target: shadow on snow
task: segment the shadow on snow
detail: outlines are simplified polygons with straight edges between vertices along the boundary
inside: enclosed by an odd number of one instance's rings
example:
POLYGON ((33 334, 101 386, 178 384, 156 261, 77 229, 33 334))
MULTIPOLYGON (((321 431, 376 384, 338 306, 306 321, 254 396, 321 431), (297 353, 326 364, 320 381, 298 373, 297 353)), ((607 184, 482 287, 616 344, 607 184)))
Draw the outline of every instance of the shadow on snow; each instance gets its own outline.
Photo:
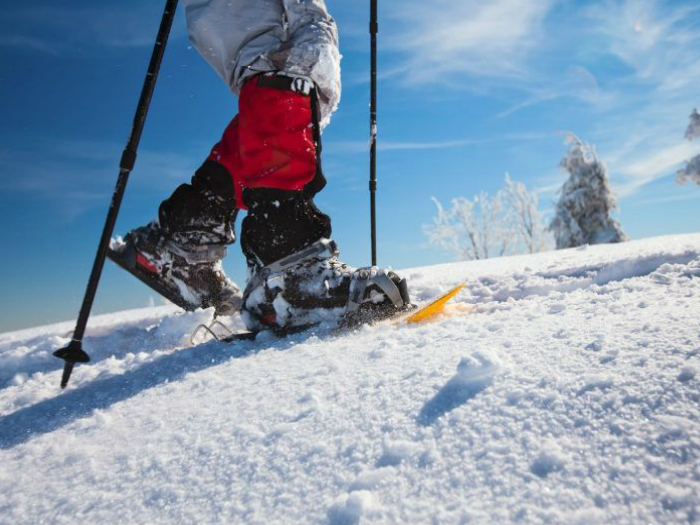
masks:
POLYGON ((429 426, 442 416, 455 409, 463 405, 473 398, 491 384, 490 380, 466 381, 457 376, 449 380, 422 408, 418 416, 417 421, 420 426, 429 426))
POLYGON ((261 342, 239 342, 231 344, 213 342, 179 351, 160 357, 133 370, 101 380, 97 380, 20 410, 0 418, 0 449, 8 449, 26 442, 33 437, 52 432, 80 418, 89 416, 93 411, 106 409, 116 403, 130 398, 146 390, 181 378, 188 374, 221 364, 231 359, 246 357, 267 349, 285 350, 293 346, 309 335, 300 334, 280 340, 261 342))
MULTIPOLYGON (((83 346, 89 355, 93 364, 112 357, 121 358, 130 353, 149 352, 179 345, 180 333, 175 331, 169 325, 170 319, 156 319, 148 318, 133 324, 119 327, 100 335, 93 335, 86 337, 83 341, 83 346)), ((49 373, 59 370, 63 368, 63 361, 55 358, 50 354, 59 347, 53 339, 43 335, 18 343, 11 342, 4 345, 10 347, 14 344, 19 344, 33 348, 32 352, 18 359, 14 359, 4 362, 0 356, 0 389, 10 386, 12 378, 19 373, 30 376, 38 372, 49 373)), ((71 337, 69 332, 61 338, 71 337)))

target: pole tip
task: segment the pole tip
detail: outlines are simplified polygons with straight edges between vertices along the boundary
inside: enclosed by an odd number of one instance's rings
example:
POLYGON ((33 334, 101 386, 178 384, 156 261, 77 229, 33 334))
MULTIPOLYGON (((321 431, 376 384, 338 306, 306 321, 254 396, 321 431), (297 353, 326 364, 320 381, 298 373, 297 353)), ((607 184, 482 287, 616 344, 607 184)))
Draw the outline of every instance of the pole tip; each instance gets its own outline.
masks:
POLYGON ((61 382, 61 389, 65 389, 68 383, 74 367, 76 363, 86 363, 90 361, 89 355, 83 351, 81 341, 72 340, 67 347, 58 350, 53 353, 54 356, 65 361, 61 382))

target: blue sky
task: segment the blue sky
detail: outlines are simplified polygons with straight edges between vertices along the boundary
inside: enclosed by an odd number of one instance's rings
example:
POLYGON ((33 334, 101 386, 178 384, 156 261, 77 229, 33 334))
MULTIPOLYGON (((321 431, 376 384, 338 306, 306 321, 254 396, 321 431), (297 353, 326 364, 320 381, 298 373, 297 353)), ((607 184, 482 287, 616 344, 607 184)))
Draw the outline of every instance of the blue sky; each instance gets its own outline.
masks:
MULTIPOLYGON (((380 52, 379 263, 397 268, 446 262, 451 255, 428 245, 421 226, 430 222, 435 211, 431 195, 446 203, 453 197, 500 189, 506 172, 539 192, 543 209, 550 210, 565 176, 558 169, 567 130, 595 145, 600 158, 605 161, 620 202, 619 220, 632 239, 699 230, 700 187, 675 185, 673 175, 685 160, 700 152, 700 141, 688 142, 683 137, 691 110, 700 105, 700 9, 695 2, 648 0, 575 1, 553 0, 380 0, 380 52)), ((117 174, 118 161, 129 131, 164 2, 137 0, 88 4, 74 0, 29 0, 4 7, 0 13, 0 115, 0 234, 3 246, 0 273, 5 298, 0 305, 0 331, 76 318, 117 174)), ((237 100, 188 43, 181 5, 168 49, 139 153, 116 230, 121 233, 154 218, 158 203, 194 172, 235 112, 237 100)), ((324 135, 324 165, 330 186, 318 197, 319 206, 332 216, 343 259, 354 265, 369 264, 367 119, 369 83, 368 2, 326 0, 340 28, 344 91, 341 106, 324 135)), ((161 302, 154 293, 108 263, 93 311, 99 313, 161 302)), ((242 284, 246 275, 238 244, 225 261, 226 270, 242 284)))

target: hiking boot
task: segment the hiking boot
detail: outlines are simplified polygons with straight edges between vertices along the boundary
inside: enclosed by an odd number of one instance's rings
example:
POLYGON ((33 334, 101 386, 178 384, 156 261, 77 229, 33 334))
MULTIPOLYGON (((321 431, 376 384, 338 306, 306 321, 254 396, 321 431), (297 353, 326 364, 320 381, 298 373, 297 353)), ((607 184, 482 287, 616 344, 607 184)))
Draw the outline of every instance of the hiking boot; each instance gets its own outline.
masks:
POLYGON ((188 241, 183 235, 179 235, 177 243, 172 236, 164 234, 156 221, 131 231, 123 238, 112 239, 108 252, 109 258, 163 296, 184 309, 190 311, 200 308, 214 307, 217 315, 231 315, 241 308, 241 291, 225 274, 221 265, 221 260, 226 254, 226 245, 221 243, 207 244, 188 241))
POLYGON ((308 247, 271 264, 257 268, 249 281, 243 296, 242 315, 249 329, 254 330, 269 328, 275 330, 286 330, 329 322, 341 326, 351 326, 363 323, 369 323, 395 315, 411 308, 406 281, 393 272, 374 267, 356 269, 338 260, 338 252, 335 242, 322 238, 308 247))

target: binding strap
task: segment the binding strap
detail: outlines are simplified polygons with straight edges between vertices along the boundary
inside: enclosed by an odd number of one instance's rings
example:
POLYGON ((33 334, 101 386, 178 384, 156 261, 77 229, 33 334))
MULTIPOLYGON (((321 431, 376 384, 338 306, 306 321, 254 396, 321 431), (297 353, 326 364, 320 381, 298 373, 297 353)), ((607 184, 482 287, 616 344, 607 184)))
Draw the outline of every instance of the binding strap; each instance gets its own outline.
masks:
POLYGON ((323 259, 329 258, 338 254, 337 243, 333 240, 322 238, 306 248, 294 253, 268 265, 260 270, 268 270, 268 274, 271 273, 281 272, 307 260, 316 258, 323 259))
POLYGON ((375 285, 387 296, 394 306, 398 308, 408 305, 400 289, 394 281, 385 270, 372 267, 366 268, 358 269, 353 276, 353 280, 351 284, 347 308, 348 313, 356 312, 364 301, 365 292, 368 286, 375 285))
POLYGON ((225 245, 221 244, 209 244, 194 246, 190 249, 186 250, 172 240, 168 240, 164 244, 167 250, 185 259, 190 264, 212 263, 223 259, 227 253, 227 249, 225 245))
POLYGON ((259 269, 249 281, 244 293, 243 300, 244 305, 251 291, 260 286, 266 281, 271 274, 278 273, 311 259, 326 259, 338 255, 337 243, 330 239, 322 238, 306 248, 292 254, 259 269))

